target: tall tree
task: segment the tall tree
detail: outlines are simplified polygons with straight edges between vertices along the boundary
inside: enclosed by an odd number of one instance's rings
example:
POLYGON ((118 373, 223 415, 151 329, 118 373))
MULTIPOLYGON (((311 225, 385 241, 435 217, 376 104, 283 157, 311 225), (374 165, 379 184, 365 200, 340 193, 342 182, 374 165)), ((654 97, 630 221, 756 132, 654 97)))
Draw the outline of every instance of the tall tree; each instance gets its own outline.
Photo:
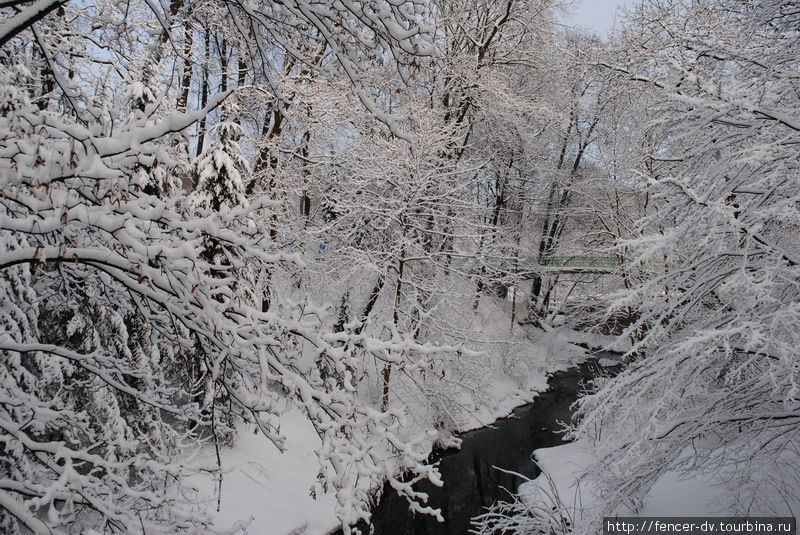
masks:
MULTIPOLYGON (((284 396, 303 409, 323 439, 319 453, 320 485, 336 491, 343 526, 368 517, 372 494, 388 480, 420 511, 427 511, 407 479, 436 478, 436 469, 422 461, 430 437, 403 439, 397 435, 401 410, 379 411, 362 402, 355 386, 364 363, 341 349, 342 336, 365 353, 375 349, 364 335, 328 333, 324 309, 301 303, 279 302, 265 312, 252 274, 263 269, 302 270, 301 264, 275 247, 264 224, 275 203, 267 198, 242 199, 243 147, 226 121, 219 124, 219 108, 240 83, 227 80, 232 43, 248 52, 248 62, 273 96, 281 87, 269 85, 275 42, 299 61, 310 59, 287 36, 298 34, 332 50, 326 73, 343 71, 359 100, 399 133, 399 122, 376 106, 357 64, 362 53, 393 54, 402 64, 428 51, 419 15, 424 6, 415 2, 343 2, 332 7, 303 1, 287 6, 269 2, 198 4, 194 2, 65 2, 4 3, 0 35, 0 320, 0 470, 0 527, 6 533, 49 533, 92 528, 113 532, 140 533, 208 532, 208 518, 193 508, 188 475, 204 469, 219 472, 219 467, 193 465, 198 423, 216 430, 230 429, 214 402, 207 411, 195 397, 197 387, 180 366, 187 353, 197 352, 203 360, 212 401, 221 395, 277 447, 284 448, 276 402, 284 396), (218 125, 196 167, 200 185, 191 199, 176 178, 189 169, 186 132, 203 119, 218 125), (184 62, 202 56, 211 70, 208 48, 223 67, 206 75, 201 108, 192 109, 192 75, 184 62), (238 33, 212 35, 213 47, 190 37, 192 15, 212 29, 223 20, 232 21, 238 33)), ((380 347, 383 358, 400 361, 405 353, 446 351, 392 338, 380 347)))
MULTIPOLYGON (((607 72, 596 65, 595 59, 604 48, 597 38, 575 33, 567 33, 556 42, 549 66, 547 92, 549 108, 554 126, 545 138, 550 156, 539 168, 538 186, 542 192, 533 193, 536 206, 531 210, 538 233, 529 255, 545 266, 558 251, 566 230, 574 221, 586 217, 576 205, 577 199, 593 180, 591 166, 587 164, 603 124, 607 119, 607 107, 616 90, 607 72)), ((538 321, 546 316, 554 287, 558 280, 558 275, 533 274, 528 303, 528 313, 531 320, 538 321)))
MULTIPOLYGON (((619 40, 628 61, 608 61, 608 66, 632 82, 654 88, 657 100, 654 111, 665 140, 649 158, 661 163, 648 178, 658 210, 638 223, 643 237, 620 243, 650 275, 618 301, 621 307, 634 306, 637 319, 628 331, 639 339, 633 350, 645 355, 595 394, 582 400, 574 436, 595 439, 602 460, 588 475, 600 488, 597 510, 589 518, 598 518, 624 504, 639 504, 655 481, 668 470, 716 472, 728 481, 722 497, 731 513, 769 513, 781 510, 781 494, 790 501, 798 499, 797 449, 800 445, 800 402, 796 387, 800 370, 796 348, 800 330, 797 240, 799 190, 796 178, 800 144, 800 81, 798 60, 800 12, 794 3, 774 0, 761 2, 667 0, 642 4, 619 40)), ((575 529, 580 533, 595 529, 586 523, 575 529)))

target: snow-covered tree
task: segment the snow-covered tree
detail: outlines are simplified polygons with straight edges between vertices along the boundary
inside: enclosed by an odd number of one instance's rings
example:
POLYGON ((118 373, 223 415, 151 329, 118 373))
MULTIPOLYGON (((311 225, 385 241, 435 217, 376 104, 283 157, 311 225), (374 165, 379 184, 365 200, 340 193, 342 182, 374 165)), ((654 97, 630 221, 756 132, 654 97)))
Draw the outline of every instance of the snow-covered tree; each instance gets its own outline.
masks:
MULTIPOLYGON (((655 88, 654 123, 665 135, 648 159, 658 163, 648 178, 657 211, 639 222, 642 237, 621 243, 633 264, 644 267, 648 278, 617 300, 618 307, 633 307, 637 319, 628 332, 639 340, 631 353, 644 354, 599 392, 582 400, 574 436, 596 439, 600 461, 587 476, 600 486, 598 509, 587 517, 595 520, 625 505, 636 507, 659 476, 672 469, 687 473, 714 472, 725 485, 723 498, 732 513, 767 513, 782 507, 776 495, 797 500, 800 403, 797 387, 800 371, 797 349, 800 334, 798 233, 800 218, 797 173, 800 154, 799 12, 796 3, 773 0, 759 2, 667 0, 642 4, 619 39, 627 60, 610 61, 608 66, 635 83, 655 88)), ((581 524, 579 533, 594 528, 581 524)))
MULTIPOLYGON (((227 212, 233 209, 247 206, 244 180, 250 169, 249 163, 242 155, 238 142, 241 136, 241 127, 229 121, 222 121, 210 130, 211 135, 217 136, 211 147, 192 163, 191 170, 195 186, 189 198, 190 209, 204 213, 227 212)), ((210 242, 207 246, 206 256, 210 262, 224 264, 230 262, 216 243, 210 242)))
MULTIPOLYGON (((598 175, 595 160, 600 133, 609 119, 609 103, 615 99, 618 90, 611 75, 596 64, 596 58, 604 53, 604 44, 596 38, 577 33, 567 32, 555 39, 548 49, 550 56, 540 75, 542 89, 545 94, 543 109, 550 124, 534 146, 545 156, 533 165, 534 172, 526 192, 531 206, 529 224, 536 229, 525 252, 527 257, 544 264, 559 254, 585 252, 587 248, 576 235, 585 233, 581 225, 591 225, 592 217, 587 198, 594 195, 592 189, 602 190, 604 186, 598 185, 598 175)), ((527 305, 529 320, 536 322, 547 317, 559 275, 543 273, 533 273, 527 305)))
POLYGON ((667 472, 714 481, 721 487, 713 506, 732 515, 789 514, 800 497, 798 363, 799 302, 798 233, 800 191, 797 180, 800 140, 800 36, 797 3, 774 0, 758 2, 687 0, 643 1, 614 40, 615 51, 598 62, 627 81, 629 97, 643 92, 627 104, 645 123, 611 131, 612 138, 601 142, 601 162, 628 187, 644 181, 648 208, 633 226, 623 212, 603 217, 602 233, 615 235, 627 282, 611 311, 626 311, 634 321, 623 335, 635 340, 626 370, 580 401, 571 437, 592 440, 598 459, 583 477, 582 488, 591 487, 594 501, 588 510, 578 511, 568 503, 536 503, 519 498, 494 508, 479 521, 483 534, 500 528, 516 534, 537 531, 597 533, 601 517, 639 510, 653 485, 667 472))
MULTIPOLYGON (((268 221, 278 202, 262 197, 243 199, 244 151, 227 122, 218 125, 194 169, 200 181, 192 196, 182 190, 191 169, 186 132, 203 120, 215 122, 218 110, 237 85, 213 92, 214 73, 200 79, 208 93, 194 106, 186 53, 198 10, 207 29, 227 19, 260 84, 271 80, 276 42, 298 61, 316 65, 287 35, 300 35, 331 51, 327 62, 319 68, 332 75, 342 71, 360 101, 400 134, 398 120, 379 109, 359 74, 359 57, 370 52, 392 54, 401 65, 427 53, 420 2, 364 2, 226 3, 74 2, 44 0, 3 4, 0 29, 0 309, 0 524, 4 532, 62 533, 91 527, 110 532, 141 533, 209 532, 210 528, 186 478, 201 469, 219 474, 219 467, 199 465, 194 456, 203 440, 215 441, 230 431, 228 414, 249 420, 275 447, 284 448, 277 406, 287 397, 305 412, 321 437, 319 486, 336 492, 343 526, 368 517, 372 495, 387 481, 412 501, 420 498, 408 482, 422 477, 437 481, 436 469, 423 461, 434 436, 401 439, 402 410, 379 411, 360 400, 355 385, 365 365, 342 345, 400 363, 408 353, 458 352, 456 347, 431 348, 403 336, 377 342, 355 332, 336 333, 326 328, 328 310, 307 300, 274 302, 264 311, 257 275, 264 270, 299 271, 303 263, 271 242, 268 221), (201 386, 188 370, 186 359, 200 359, 207 373, 201 386)), ((280 86, 266 84, 269 94, 280 96, 280 86)))

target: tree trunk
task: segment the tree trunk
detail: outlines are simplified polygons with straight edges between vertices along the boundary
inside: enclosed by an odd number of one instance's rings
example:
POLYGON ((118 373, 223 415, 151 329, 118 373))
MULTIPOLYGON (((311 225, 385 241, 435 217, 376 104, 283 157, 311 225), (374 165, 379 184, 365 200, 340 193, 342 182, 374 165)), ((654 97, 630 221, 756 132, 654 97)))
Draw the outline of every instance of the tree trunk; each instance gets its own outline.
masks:
MULTIPOLYGON (((404 273, 405 261, 405 245, 401 250, 397 268, 398 276, 395 292, 395 296, 393 314, 393 322, 396 329, 399 323, 399 311, 402 294, 402 282, 404 273)), ((389 393, 391 373, 391 363, 387 362, 384 367, 382 376, 383 380, 382 410, 387 410, 389 401, 389 393)))

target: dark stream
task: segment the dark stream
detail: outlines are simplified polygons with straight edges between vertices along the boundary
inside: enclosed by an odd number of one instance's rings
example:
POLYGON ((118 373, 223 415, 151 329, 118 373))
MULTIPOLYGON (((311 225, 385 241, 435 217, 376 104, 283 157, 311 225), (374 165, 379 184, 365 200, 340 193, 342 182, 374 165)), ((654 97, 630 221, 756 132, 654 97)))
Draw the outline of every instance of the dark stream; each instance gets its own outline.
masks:
MULTIPOLYGON (((576 400, 581 389, 580 382, 598 374, 597 362, 591 361, 577 367, 553 375, 549 381, 549 390, 541 394, 531 403, 516 409, 511 416, 497 421, 493 426, 468 432, 461 436, 463 442, 460 450, 433 451, 432 459, 441 461, 439 467, 445 486, 439 488, 425 481, 417 487, 429 494, 428 505, 441 509, 445 522, 441 523, 428 515, 409 515, 406 501, 387 488, 380 502, 373 512, 372 527, 376 535, 465 535, 470 530, 470 520, 497 501, 509 498, 508 491, 514 492, 524 480, 495 468, 500 468, 532 478, 538 476, 538 470, 532 460, 533 449, 563 444, 560 422, 568 422, 571 416, 570 406, 576 400)), ((370 533, 370 527, 359 525, 363 533, 370 533)))

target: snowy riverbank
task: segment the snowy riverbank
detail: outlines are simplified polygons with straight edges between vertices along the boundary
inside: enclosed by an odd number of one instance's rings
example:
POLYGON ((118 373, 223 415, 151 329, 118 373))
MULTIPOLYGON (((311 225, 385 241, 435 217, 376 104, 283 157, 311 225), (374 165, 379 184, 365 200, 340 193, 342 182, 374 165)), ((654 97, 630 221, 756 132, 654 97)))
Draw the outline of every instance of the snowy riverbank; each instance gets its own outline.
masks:
MULTIPOLYGON (((657 479, 637 507, 620 507, 614 514, 619 516, 648 517, 697 517, 706 516, 731 517, 747 515, 752 517, 765 516, 792 517, 800 510, 800 502, 789 502, 780 496, 775 485, 765 479, 758 484, 746 489, 730 483, 734 469, 730 468, 711 473, 695 471, 684 473, 669 471, 657 479), (753 493, 758 493, 762 503, 768 503, 767 507, 754 504, 753 493)), ((586 526, 599 521, 603 515, 594 509, 599 491, 585 477, 587 470, 597 461, 595 444, 587 439, 554 447, 538 449, 534 453, 536 461, 542 471, 539 477, 522 485, 519 490, 520 499, 532 510, 552 513, 552 519, 556 524, 565 518, 573 526, 586 526)), ((774 461, 784 465, 787 470, 794 470, 798 465, 798 454, 787 451, 783 457, 774 461)), ((689 458, 693 453, 689 447, 683 454, 689 458)))
MULTIPOLYGON (((197 479, 217 528, 226 528, 242 521, 250 521, 247 533, 263 535, 323 535, 337 527, 336 502, 331 493, 312 495, 311 490, 319 470, 315 451, 321 444, 309 420, 298 409, 289 406, 281 417, 280 432, 286 436, 286 453, 281 453, 261 435, 242 425, 235 447, 220 450, 224 474, 217 512, 218 489, 211 475, 197 479)), ((549 374, 569 367, 585 357, 585 350, 568 343, 566 336, 556 332, 546 333, 528 326, 509 328, 508 317, 502 310, 503 302, 484 303, 475 322, 475 332, 507 333, 505 338, 496 337, 486 345, 504 353, 488 361, 496 364, 486 369, 480 393, 490 393, 487 399, 464 395, 458 398, 452 416, 458 432, 486 426, 512 412, 514 408, 532 401, 539 392, 546 389, 549 374)), ((408 404, 405 408, 409 416, 407 430, 411 434, 425 427, 426 407, 408 404)), ((205 454, 212 458, 217 454, 209 447, 205 454)), ((412 403, 418 398, 406 396, 412 403)))

